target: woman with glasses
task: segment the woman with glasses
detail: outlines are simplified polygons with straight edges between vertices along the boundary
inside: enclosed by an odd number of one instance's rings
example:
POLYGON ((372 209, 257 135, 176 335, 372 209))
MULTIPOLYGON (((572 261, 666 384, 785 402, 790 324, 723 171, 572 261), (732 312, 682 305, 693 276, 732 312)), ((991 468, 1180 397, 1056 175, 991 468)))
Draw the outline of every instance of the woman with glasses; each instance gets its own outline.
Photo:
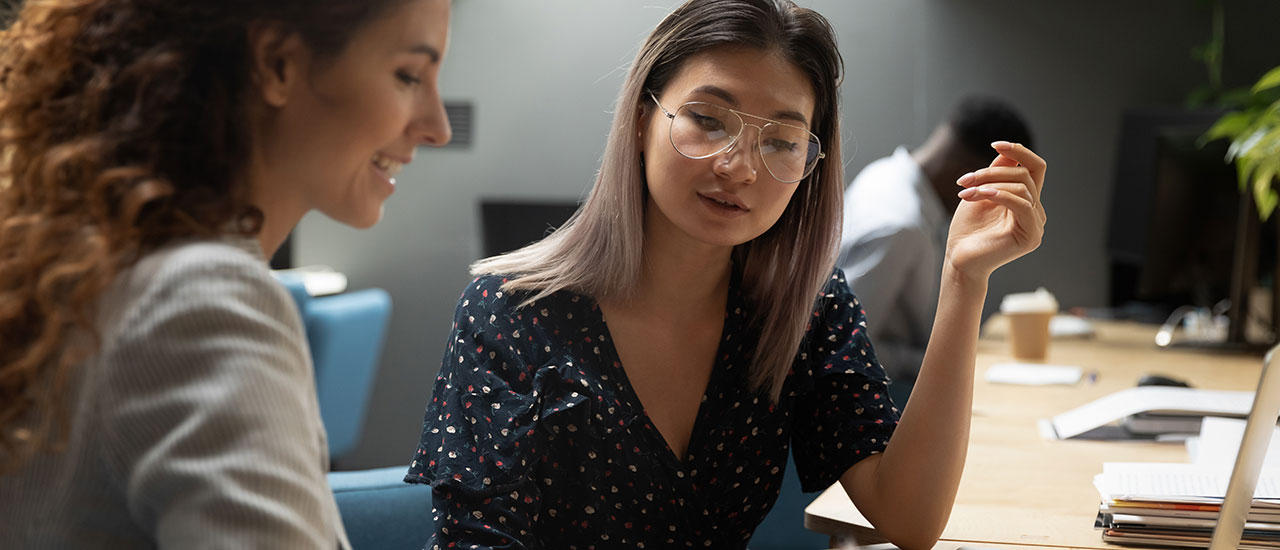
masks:
POLYGON ((690 0, 663 20, 643 44, 622 89, 598 180, 585 204, 567 224, 537 244, 473 265, 479 277, 464 290, 407 481, 433 484, 435 534, 427 548, 743 548, 776 499, 790 451, 806 491, 820 490, 839 480, 857 505, 885 536, 902 547, 929 547, 940 536, 954 499, 966 452, 976 342, 988 276, 997 267, 1036 248, 1046 216, 1038 199, 1043 180, 1044 161, 1018 144, 995 143, 991 167, 960 179, 956 192, 965 200, 953 222, 935 332, 908 410, 901 417, 885 393, 888 381, 874 354, 863 312, 833 264, 839 237, 843 179, 837 102, 841 62, 831 27, 820 15, 784 0, 690 0))
POLYGON ((307 345, 296 305, 268 271, 267 260, 305 213, 314 209, 345 224, 364 228, 378 222, 399 171, 419 145, 444 145, 451 134, 436 84, 448 36, 450 4, 445 0, 35 0, 25 2, 0 37, 0 403, 0 546, 7 548, 169 548, 300 549, 350 547, 327 479, 328 455, 307 345))

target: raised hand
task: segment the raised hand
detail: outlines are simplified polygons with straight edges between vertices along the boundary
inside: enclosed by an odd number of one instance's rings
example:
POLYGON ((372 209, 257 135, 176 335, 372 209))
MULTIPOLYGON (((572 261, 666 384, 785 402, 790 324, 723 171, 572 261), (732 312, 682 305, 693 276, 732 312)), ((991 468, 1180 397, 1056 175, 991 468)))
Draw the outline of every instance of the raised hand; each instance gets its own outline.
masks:
POLYGON ((989 167, 962 176, 956 184, 965 188, 959 192, 961 202, 950 224, 946 255, 950 265, 969 277, 987 277, 997 268, 1037 248, 1041 242, 1047 215, 1041 198, 1046 168, 1046 162, 1033 152, 1020 144, 999 141, 992 144, 998 155, 989 167))

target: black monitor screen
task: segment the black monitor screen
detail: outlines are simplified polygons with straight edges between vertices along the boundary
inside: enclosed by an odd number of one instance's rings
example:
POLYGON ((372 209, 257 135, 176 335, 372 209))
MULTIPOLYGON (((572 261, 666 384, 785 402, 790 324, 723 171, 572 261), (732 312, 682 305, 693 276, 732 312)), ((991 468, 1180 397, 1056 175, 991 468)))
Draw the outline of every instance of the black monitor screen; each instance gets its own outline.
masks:
POLYGON ((1111 305, 1123 307, 1138 304, 1149 306, 1152 317, 1160 317, 1180 305, 1210 306, 1229 296, 1231 281, 1237 214, 1240 199, 1234 167, 1225 162, 1226 141, 1215 141, 1201 147, 1197 141, 1222 112, 1191 112, 1179 110, 1128 111, 1123 121, 1108 239, 1111 273, 1111 305))
POLYGON ((483 200, 481 204, 482 240, 483 244, 482 257, 488 257, 514 250, 541 239, 568 220, 578 208, 578 204, 573 202, 505 201, 483 200))

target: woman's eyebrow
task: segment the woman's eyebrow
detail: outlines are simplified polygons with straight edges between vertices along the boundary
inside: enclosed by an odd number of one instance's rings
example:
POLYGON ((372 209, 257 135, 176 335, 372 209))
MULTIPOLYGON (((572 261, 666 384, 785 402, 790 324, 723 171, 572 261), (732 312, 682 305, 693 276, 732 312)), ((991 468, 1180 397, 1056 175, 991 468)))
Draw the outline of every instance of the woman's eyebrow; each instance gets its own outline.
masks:
POLYGON ((440 61, 441 57, 440 51, 436 48, 427 44, 417 44, 407 49, 411 53, 427 55, 433 63, 437 63, 440 61))
MULTIPOLYGON (((730 92, 717 86, 711 85, 703 85, 692 90, 691 94, 706 94, 715 96, 727 102, 731 107, 738 108, 739 104, 735 96, 730 92)), ((808 121, 804 115, 796 111, 777 111, 771 115, 771 118, 778 120, 789 120, 798 122, 807 125, 808 121)))
POLYGON ((691 93, 696 94, 700 93, 717 96, 727 102, 732 107, 738 107, 739 103, 734 95, 728 91, 713 85, 703 85, 694 89, 691 93))

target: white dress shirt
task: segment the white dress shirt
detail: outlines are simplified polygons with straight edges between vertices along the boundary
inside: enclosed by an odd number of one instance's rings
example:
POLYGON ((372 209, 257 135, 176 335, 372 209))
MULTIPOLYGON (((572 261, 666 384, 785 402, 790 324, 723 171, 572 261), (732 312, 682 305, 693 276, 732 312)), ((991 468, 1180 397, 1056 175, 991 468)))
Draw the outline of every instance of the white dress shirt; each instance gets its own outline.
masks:
POLYGON ((941 268, 950 218, 921 168, 905 147, 898 147, 892 156, 873 161, 857 175, 845 192, 842 237, 838 265, 845 271, 849 284, 866 311, 869 331, 879 360, 893 379, 914 380, 919 370, 931 330, 938 299, 941 268))

